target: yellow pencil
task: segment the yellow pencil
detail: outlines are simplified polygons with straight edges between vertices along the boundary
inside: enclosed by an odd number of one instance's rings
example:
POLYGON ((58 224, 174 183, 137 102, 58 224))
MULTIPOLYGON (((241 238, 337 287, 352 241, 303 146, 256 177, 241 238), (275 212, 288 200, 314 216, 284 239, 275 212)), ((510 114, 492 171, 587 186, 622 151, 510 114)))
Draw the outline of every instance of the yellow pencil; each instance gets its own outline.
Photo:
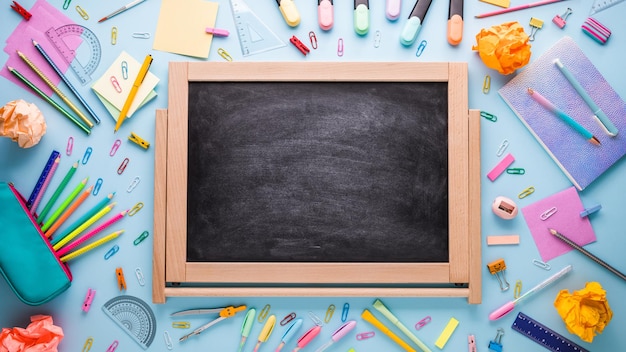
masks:
POLYGON ((396 335, 388 328, 373 315, 369 310, 365 309, 362 313, 361 316, 363 319, 373 325, 390 338, 400 346, 407 352, 418 352, 396 335))
POLYGON ((78 195, 82 190, 85 186, 88 180, 88 176, 80 182, 71 193, 53 213, 48 220, 44 222, 44 224, 41 229, 44 233, 50 228, 63 212, 78 195))
POLYGON ((146 76, 153 59, 151 55, 147 55, 144 60, 127 98, 119 115, 114 131, 115 133, 120 128, 127 115, 130 108, 139 88, 146 76))
POLYGON ((50 237, 67 219, 73 212, 77 210, 80 205, 85 201, 93 190, 93 185, 86 189, 71 206, 66 210, 50 228, 45 231, 45 236, 50 237))
POLYGON ((93 124, 90 120, 86 118, 84 114, 76 107, 58 87, 54 85, 50 79, 25 55, 21 52, 17 51, 18 56, 48 85, 62 100, 69 108, 75 112, 78 116, 89 128, 93 128, 93 124))
POLYGON ((119 230, 108 235, 88 245, 66 255, 60 258, 61 262, 66 262, 79 256, 97 247, 118 237, 125 230, 119 230))
POLYGON ((60 241, 53 246, 53 250, 57 251, 66 244, 68 243, 75 237, 109 212, 116 204, 116 202, 109 204, 103 208, 97 213, 70 233, 60 241))

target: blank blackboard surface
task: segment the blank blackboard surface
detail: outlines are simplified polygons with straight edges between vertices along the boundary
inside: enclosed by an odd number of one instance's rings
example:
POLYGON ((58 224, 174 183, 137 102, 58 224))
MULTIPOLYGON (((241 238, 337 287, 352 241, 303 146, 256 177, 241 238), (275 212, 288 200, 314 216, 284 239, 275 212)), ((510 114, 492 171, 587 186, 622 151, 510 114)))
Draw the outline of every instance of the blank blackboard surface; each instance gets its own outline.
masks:
POLYGON ((189 86, 187 217, 187 260, 191 262, 282 262, 286 261, 357 262, 448 262, 448 257, 448 122, 448 84, 444 82, 391 83, 387 82, 290 82, 278 84, 263 82, 191 82, 189 86))

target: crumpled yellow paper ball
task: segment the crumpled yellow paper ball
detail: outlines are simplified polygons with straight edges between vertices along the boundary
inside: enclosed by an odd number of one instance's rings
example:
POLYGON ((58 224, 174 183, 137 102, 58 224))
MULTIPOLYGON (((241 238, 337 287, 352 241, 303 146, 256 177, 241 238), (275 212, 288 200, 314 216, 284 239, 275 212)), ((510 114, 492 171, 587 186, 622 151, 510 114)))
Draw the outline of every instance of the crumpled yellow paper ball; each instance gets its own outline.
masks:
POLYGON ((21 148, 29 148, 37 144, 46 132, 47 126, 43 115, 36 105, 32 104, 20 99, 12 101, 0 108, 0 136, 7 137, 18 143, 21 148))
POLYGON ((62 328, 53 324, 53 320, 51 316, 43 315, 35 315, 31 317, 31 322, 27 328, 13 327, 15 328, 3 328, 0 334, 0 352, 58 352, 58 345, 64 336, 62 328))
POLYGON ((476 35, 477 45, 472 47, 472 50, 477 50, 481 59, 487 67, 497 70, 501 74, 507 75, 526 65, 530 60, 531 52, 530 50, 529 37, 524 31, 523 27, 517 22, 509 22, 483 29, 476 35))
POLYGON ((611 320, 613 315, 606 298, 606 292, 598 282, 588 282, 584 288, 570 294, 568 290, 561 290, 555 300, 554 305, 565 324, 569 332, 578 335, 583 341, 592 342, 595 335, 601 333, 611 320))

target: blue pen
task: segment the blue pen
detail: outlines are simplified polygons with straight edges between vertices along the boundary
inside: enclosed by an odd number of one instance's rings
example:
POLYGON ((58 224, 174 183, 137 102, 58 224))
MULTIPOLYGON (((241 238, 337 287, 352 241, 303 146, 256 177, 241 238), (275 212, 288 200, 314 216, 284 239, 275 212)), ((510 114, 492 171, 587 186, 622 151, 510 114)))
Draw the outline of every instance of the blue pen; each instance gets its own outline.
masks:
POLYGON ((417 0, 413 9, 409 16, 408 20, 403 29, 400 36, 400 41, 402 45, 408 46, 412 45, 415 41, 430 5, 432 0, 417 0))
POLYGON ((369 27, 369 0, 354 0, 354 28, 356 33, 360 35, 364 35, 368 33, 369 27))
POLYGON ((275 351, 275 352, 279 352, 294 336, 302 326, 303 322, 303 320, 299 318, 293 322, 285 332, 281 339, 281 342, 275 351))

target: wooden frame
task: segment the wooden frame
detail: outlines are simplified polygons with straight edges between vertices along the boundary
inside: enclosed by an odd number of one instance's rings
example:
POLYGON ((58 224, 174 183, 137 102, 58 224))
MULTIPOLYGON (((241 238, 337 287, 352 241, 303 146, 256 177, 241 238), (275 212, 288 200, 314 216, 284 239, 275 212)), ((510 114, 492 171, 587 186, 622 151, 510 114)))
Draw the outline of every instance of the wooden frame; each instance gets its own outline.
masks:
POLYGON ((480 169, 479 124, 478 111, 468 111, 467 63, 369 63, 363 62, 341 63, 274 63, 234 62, 224 63, 202 62, 172 62, 169 66, 168 110, 158 110, 156 116, 154 222, 153 297, 154 303, 164 303, 167 296, 425 296, 468 297, 469 304, 481 303, 480 169), (186 225, 188 83, 195 81, 319 81, 448 82, 449 246, 449 263, 289 263, 195 263, 186 261, 186 225), (250 272, 254 272, 254 283, 249 280, 250 272), (275 283, 277 277, 281 277, 281 282, 275 283), (452 284, 462 284, 459 288, 452 284))

